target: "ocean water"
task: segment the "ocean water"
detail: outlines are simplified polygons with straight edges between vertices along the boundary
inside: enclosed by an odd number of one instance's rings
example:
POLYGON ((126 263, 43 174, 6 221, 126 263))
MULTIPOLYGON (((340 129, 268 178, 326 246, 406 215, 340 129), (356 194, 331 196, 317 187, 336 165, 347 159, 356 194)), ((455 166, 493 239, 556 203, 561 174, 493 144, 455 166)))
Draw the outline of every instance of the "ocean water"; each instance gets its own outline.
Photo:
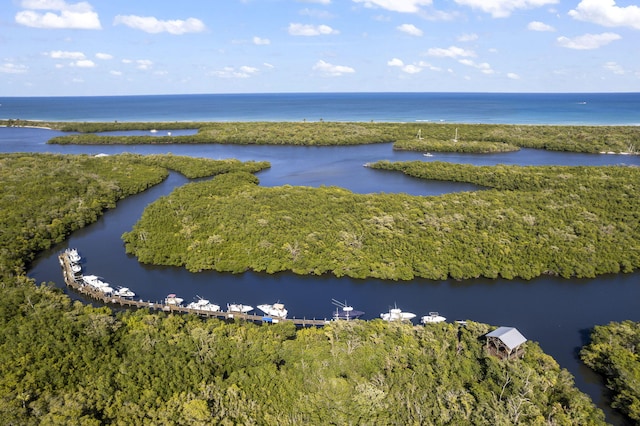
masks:
POLYGON ((62 121, 302 121, 401 122, 445 122, 468 123, 525 124, 636 125, 640 125, 640 93, 282 93, 278 94, 214 94, 80 97, 0 97, 0 119, 18 119, 62 121))

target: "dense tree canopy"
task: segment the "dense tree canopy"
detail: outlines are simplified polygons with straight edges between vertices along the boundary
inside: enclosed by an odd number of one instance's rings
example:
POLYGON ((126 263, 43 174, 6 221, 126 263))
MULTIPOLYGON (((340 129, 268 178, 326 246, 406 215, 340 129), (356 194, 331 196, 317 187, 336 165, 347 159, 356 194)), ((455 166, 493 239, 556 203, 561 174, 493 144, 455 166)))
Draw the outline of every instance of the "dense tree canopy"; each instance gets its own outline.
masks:
POLYGON ((520 147, 563 151, 596 153, 601 152, 640 153, 640 126, 570 126, 485 124, 358 122, 178 122, 143 123, 127 122, 98 123, 94 122, 32 122, 20 120, 0 120, 0 125, 18 126, 33 125, 42 126, 69 132, 81 132, 54 138, 49 142, 59 144, 152 144, 187 143, 266 144, 311 145, 344 145, 394 142, 395 149, 423 151, 466 152, 497 152, 512 151, 520 147), (181 136, 112 136, 94 134, 99 132, 131 130, 151 130, 198 129, 197 134, 181 136))
POLYGON ((627 415, 636 422, 640 424, 640 323, 629 321, 618 323, 613 323, 603 326, 596 326, 591 335, 591 342, 581 350, 581 358, 587 365, 607 378, 607 385, 614 393, 612 405, 627 415))
POLYGON ((185 267, 193 271, 212 269, 220 271, 240 272, 250 269, 271 273, 286 270, 302 274, 331 274, 361 278, 371 277, 404 280, 420 277, 436 279, 486 277, 531 278, 547 273, 567 277, 592 277, 603 273, 631 272, 640 266, 640 201, 637 196, 640 169, 631 167, 526 167, 508 166, 478 167, 435 162, 390 163, 381 161, 370 167, 400 171, 420 178, 469 182, 493 188, 481 191, 451 194, 435 197, 417 197, 404 194, 354 194, 344 189, 333 187, 314 188, 285 186, 273 188, 258 187, 255 176, 236 173, 219 176, 212 181, 190 184, 149 206, 133 230, 123 236, 128 252, 135 254, 142 262, 185 267))

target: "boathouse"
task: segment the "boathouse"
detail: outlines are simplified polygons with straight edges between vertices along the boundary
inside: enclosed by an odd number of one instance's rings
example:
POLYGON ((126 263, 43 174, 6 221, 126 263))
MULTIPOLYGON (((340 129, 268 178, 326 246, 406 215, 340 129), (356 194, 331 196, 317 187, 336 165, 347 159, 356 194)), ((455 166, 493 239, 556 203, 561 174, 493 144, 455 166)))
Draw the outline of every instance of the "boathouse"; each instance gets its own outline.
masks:
POLYGON ((486 348, 487 346, 487 352, 491 355, 497 356, 503 359, 510 359, 516 357, 522 357, 524 350, 523 344, 528 340, 515 328, 511 327, 500 327, 484 336, 487 338, 486 348))

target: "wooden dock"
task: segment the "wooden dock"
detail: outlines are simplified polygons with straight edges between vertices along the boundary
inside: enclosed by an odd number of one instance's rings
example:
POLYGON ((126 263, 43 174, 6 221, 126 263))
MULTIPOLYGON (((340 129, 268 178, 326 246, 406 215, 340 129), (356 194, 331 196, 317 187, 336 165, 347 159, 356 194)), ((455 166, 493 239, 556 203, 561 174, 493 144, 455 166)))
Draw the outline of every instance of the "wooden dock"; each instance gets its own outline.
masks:
POLYGON ((180 305, 161 303, 150 301, 136 300, 130 298, 107 294, 89 285, 85 284, 80 274, 75 274, 72 270, 72 265, 66 253, 59 254, 59 259, 63 274, 64 280, 67 286, 82 294, 105 304, 118 305, 123 307, 136 308, 143 308, 171 313, 192 314, 204 317, 231 320, 238 320, 262 323, 293 322, 296 326, 303 327, 314 327, 323 326, 331 322, 326 319, 302 319, 296 318, 286 319, 236 312, 211 311, 188 308, 180 305))

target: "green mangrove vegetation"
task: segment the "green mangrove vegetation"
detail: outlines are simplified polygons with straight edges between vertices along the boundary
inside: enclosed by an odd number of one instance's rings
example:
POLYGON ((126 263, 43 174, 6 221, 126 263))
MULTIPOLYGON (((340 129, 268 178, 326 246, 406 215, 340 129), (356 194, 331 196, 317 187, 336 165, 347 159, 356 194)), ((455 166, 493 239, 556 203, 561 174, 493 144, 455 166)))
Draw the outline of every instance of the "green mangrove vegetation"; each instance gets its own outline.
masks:
POLYGON ((606 378, 608 387, 613 393, 613 407, 619 410, 638 424, 640 420, 640 323, 630 321, 618 322, 613 322, 607 325, 597 326, 592 330, 590 343, 582 349, 580 355, 584 363, 606 378))
POLYGON ((407 280, 419 277, 433 279, 490 277, 530 279, 545 274, 568 277, 593 277, 600 274, 635 271, 640 265, 640 200, 637 196, 640 179, 640 168, 634 167, 499 166, 483 167, 435 162, 417 162, 394 163, 384 161, 369 165, 376 169, 400 172, 423 179, 468 182, 490 188, 478 191, 419 197, 402 194, 355 194, 338 187, 315 188, 286 186, 271 188, 260 187, 255 176, 245 173, 227 173, 206 182, 189 184, 150 205, 132 231, 123 235, 127 251, 145 263, 186 267, 189 271, 212 270, 237 273, 249 270, 268 272, 291 271, 300 274, 333 274, 337 276, 407 280))
POLYGON ((170 122, 148 123, 126 122, 40 122, 20 120, 2 120, 0 126, 37 126, 76 133, 52 138, 48 143, 63 144, 157 144, 196 143, 245 144, 332 145, 364 144, 394 142, 394 149, 441 152, 503 152, 521 148, 528 148, 575 152, 596 153, 606 152, 636 154, 640 151, 640 126, 605 126, 470 124, 441 123, 341 122, 308 121, 298 122, 170 122), (181 136, 121 136, 95 135, 99 132, 153 129, 160 130, 197 129, 197 134, 181 136))
MULTIPOLYGON (((49 284, 37 284, 25 276, 25 267, 35 254, 91 222, 122 197, 139 192, 165 178, 168 167, 200 177, 206 168, 230 185, 245 181, 239 190, 251 199, 254 184, 248 172, 268 166, 234 161, 186 160, 182 157, 123 155, 100 157, 42 154, 0 154, 0 206, 2 210, 0 289, 0 417, 4 424, 37 425, 45 424, 228 425, 373 424, 604 425, 604 414, 574 386, 572 376, 531 341, 526 343, 524 358, 505 361, 486 355, 483 337, 492 327, 469 321, 465 328, 450 323, 424 327, 374 321, 338 322, 322 328, 296 330, 290 322, 263 326, 138 310, 114 313, 107 307, 94 307, 73 301, 49 284)), ((230 191, 222 184, 218 191, 219 195, 230 191)))

